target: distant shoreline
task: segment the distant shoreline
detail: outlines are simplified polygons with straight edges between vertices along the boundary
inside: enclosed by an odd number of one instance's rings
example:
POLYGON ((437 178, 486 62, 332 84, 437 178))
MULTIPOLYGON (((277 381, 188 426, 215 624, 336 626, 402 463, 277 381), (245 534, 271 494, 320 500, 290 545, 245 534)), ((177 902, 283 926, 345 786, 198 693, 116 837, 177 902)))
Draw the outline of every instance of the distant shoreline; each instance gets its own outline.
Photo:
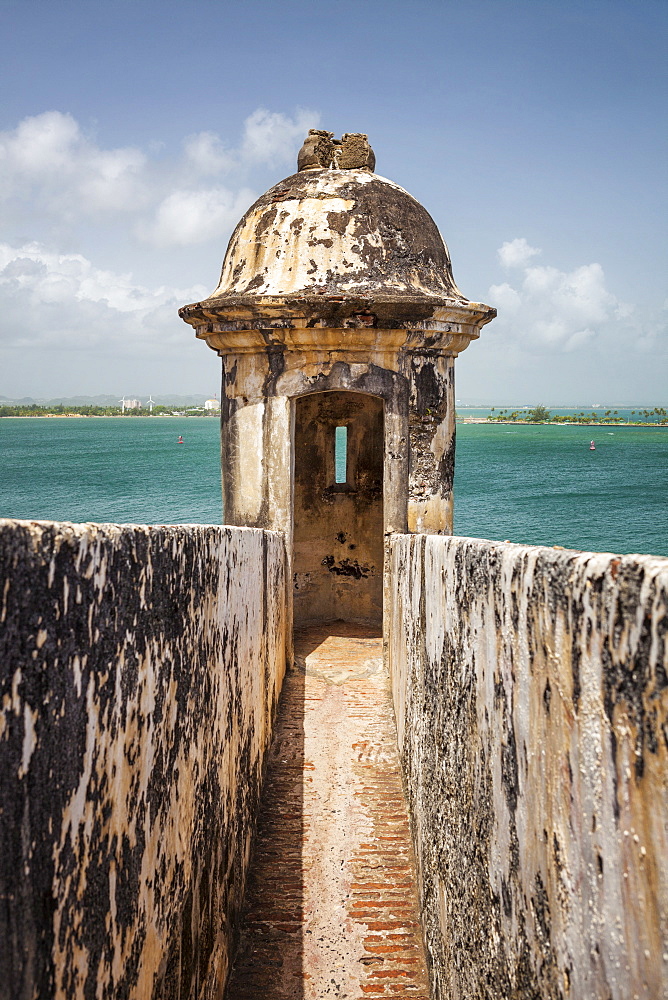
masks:
MULTIPOLYGON (((502 420, 479 417, 456 416, 456 423, 465 424, 478 424, 516 426, 555 426, 566 427, 570 426, 591 427, 623 427, 668 428, 668 423, 655 423, 640 421, 594 421, 554 420, 535 422, 523 420, 502 420)), ((175 414, 134 414, 130 415, 112 414, 48 413, 11 415, 0 414, 0 419, 30 420, 39 419, 124 419, 131 420, 144 418, 159 419, 213 419, 220 417, 220 413, 215 412, 210 414, 203 413, 175 414)))
POLYGON ((121 418, 131 420, 139 418, 148 418, 155 419, 170 418, 174 419, 197 418, 212 419, 212 417, 219 417, 221 413, 214 413, 210 415, 205 413, 176 414, 172 413, 162 414, 135 414, 131 415, 115 414, 89 414, 67 413, 41 413, 37 414, 24 414, 16 415, 0 414, 0 419, 24 419, 28 420, 39 419, 117 419, 121 418))
POLYGON ((586 421, 564 420, 532 421, 522 420, 501 420, 482 417, 463 417, 457 416, 456 423, 500 425, 509 426, 513 425, 532 426, 567 426, 606 427, 627 427, 668 428, 668 424, 655 423, 640 421, 586 421))

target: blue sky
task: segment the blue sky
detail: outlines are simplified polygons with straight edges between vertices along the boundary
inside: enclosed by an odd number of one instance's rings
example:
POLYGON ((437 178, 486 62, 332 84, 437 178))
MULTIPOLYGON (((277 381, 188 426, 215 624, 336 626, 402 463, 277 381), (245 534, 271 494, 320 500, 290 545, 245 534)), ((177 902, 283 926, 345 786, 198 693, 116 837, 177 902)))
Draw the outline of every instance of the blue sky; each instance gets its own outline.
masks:
POLYGON ((466 296, 498 306, 499 316, 457 361, 457 397, 472 403, 666 403, 666 255, 666 58, 668 4, 663 0, 559 0, 329 1, 247 2, 120 0, 0 0, 0 30, 5 41, 0 72, 0 397, 217 391, 220 361, 177 318, 176 307, 213 290, 232 226, 255 197, 292 170, 307 127, 367 132, 377 155, 377 171, 406 187, 430 210, 450 247, 456 280, 466 296))

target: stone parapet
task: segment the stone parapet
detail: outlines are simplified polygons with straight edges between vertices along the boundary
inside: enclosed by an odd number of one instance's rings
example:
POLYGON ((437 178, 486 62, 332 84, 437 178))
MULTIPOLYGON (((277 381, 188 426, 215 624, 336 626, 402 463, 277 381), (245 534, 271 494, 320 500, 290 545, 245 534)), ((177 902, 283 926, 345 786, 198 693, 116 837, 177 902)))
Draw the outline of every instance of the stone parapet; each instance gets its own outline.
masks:
POLYGON ((0 724, 0 951, 3 957, 0 998, 106 998, 196 1000, 222 995, 255 825, 262 770, 284 672, 286 642, 284 541, 278 534, 251 529, 191 526, 163 527, 0 521, 0 674, 2 689, 0 724))
POLYGON ((424 927, 434 997, 522 997, 582 1000, 657 1000, 668 997, 668 740, 667 560, 648 556, 615 556, 425 535, 392 537, 388 542, 385 625, 400 749, 418 863, 424 927))

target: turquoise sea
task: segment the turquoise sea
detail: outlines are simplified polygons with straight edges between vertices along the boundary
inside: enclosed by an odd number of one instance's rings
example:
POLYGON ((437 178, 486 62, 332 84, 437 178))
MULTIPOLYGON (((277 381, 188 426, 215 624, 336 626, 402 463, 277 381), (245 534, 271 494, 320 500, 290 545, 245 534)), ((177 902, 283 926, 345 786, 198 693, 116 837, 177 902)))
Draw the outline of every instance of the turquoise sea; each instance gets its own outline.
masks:
MULTIPOLYGON (((457 425, 457 458, 455 529, 457 534, 602 551, 655 553, 668 556, 668 427, 595 427, 461 424, 457 425), (589 451, 590 439, 595 438, 596 451, 589 451)), ((0 420, 0 516, 41 519, 151 523, 221 523, 219 459, 219 421, 214 418, 179 417, 127 418, 4 418, 0 420)))

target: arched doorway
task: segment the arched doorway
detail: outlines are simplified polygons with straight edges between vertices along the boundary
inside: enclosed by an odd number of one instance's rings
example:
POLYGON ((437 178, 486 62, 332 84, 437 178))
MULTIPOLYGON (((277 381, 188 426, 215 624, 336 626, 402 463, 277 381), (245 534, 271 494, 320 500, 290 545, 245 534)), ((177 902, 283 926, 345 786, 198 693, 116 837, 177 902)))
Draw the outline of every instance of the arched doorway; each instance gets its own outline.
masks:
POLYGON ((379 397, 351 391, 328 391, 308 394, 295 400, 294 421, 293 568, 295 625, 337 620, 376 625, 382 624, 383 566, 383 469, 384 403, 379 397))

